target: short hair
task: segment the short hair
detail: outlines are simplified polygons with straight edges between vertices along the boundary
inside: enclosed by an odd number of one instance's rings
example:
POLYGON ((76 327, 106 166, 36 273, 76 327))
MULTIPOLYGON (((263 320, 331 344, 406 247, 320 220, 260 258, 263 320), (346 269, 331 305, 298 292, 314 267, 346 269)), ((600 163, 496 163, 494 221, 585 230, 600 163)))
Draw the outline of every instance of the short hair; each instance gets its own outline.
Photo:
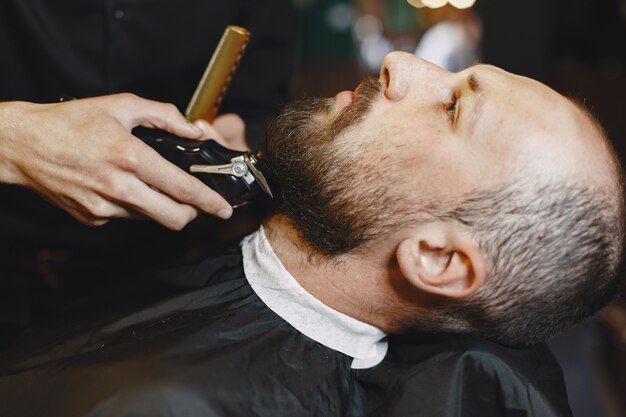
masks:
POLYGON ((592 186, 558 180, 544 185, 516 182, 496 190, 479 192, 452 205, 444 212, 431 212, 436 218, 459 221, 470 228, 487 262, 487 281, 476 293, 465 299, 437 299, 433 306, 433 314, 421 326, 435 329, 474 333, 506 345, 523 346, 545 341, 564 329, 593 315, 617 295, 624 283, 622 275, 618 273, 623 247, 622 235, 624 214, 621 188, 615 196, 592 186))

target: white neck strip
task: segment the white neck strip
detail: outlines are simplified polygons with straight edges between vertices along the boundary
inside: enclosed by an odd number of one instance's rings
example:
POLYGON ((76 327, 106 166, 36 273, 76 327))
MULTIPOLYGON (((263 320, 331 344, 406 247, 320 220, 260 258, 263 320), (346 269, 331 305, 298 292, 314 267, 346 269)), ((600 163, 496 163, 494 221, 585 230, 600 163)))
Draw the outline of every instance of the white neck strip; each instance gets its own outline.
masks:
POLYGON ((352 369, 361 369, 373 367, 384 359, 388 347, 385 334, 382 330, 330 308, 306 291, 286 269, 274 252, 261 225, 259 230, 245 238, 242 242, 243 265, 246 277, 253 290, 268 307, 300 332, 319 343, 345 354, 353 358, 352 369))

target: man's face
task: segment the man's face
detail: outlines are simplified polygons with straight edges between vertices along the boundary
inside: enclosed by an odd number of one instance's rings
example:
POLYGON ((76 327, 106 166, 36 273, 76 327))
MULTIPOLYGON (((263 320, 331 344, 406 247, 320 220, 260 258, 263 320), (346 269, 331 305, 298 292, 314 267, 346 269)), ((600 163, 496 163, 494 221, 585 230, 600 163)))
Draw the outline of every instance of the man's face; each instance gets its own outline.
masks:
POLYGON ((270 159, 287 185, 284 194, 291 196, 287 209, 298 227, 311 229, 309 241, 331 235, 337 236, 336 249, 327 253, 341 253, 339 248, 350 249, 398 224, 398 218, 463 197, 471 196, 473 192, 501 186, 521 177, 554 178, 607 178, 607 149, 590 120, 570 101, 542 84, 490 66, 476 66, 458 73, 450 73, 407 53, 391 53, 384 60, 378 81, 367 80, 354 92, 341 92, 333 99, 312 100, 296 105, 279 116, 268 137, 270 159), (342 245, 342 239, 355 237, 352 243, 342 245))
MULTIPOLYGON (((603 146, 592 125, 570 101, 539 82, 511 74, 494 67, 482 65, 473 67, 458 73, 451 73, 409 54, 392 52, 385 59, 381 69, 380 80, 383 85, 383 93, 373 103, 367 117, 337 141, 357 147, 361 144, 376 143, 374 147, 381 155, 387 155, 386 168, 405 172, 405 186, 432 201, 438 201, 495 185, 516 175, 578 175, 582 172, 597 171, 605 164, 604 154, 596 149, 603 146)), ((336 98, 336 105, 340 113, 351 106, 350 93, 342 92, 336 98)), ((372 161, 377 158, 377 154, 371 154, 372 161)))

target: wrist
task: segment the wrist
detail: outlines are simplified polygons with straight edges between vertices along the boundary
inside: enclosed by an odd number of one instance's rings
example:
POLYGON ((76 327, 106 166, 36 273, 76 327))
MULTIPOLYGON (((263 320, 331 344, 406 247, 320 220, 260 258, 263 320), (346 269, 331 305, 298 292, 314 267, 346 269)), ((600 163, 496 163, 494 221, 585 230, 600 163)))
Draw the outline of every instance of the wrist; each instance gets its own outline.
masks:
POLYGON ((23 142, 30 133, 28 131, 27 115, 31 108, 37 104, 24 102, 12 101, 12 102, 0 102, 0 183, 24 185, 24 176, 19 166, 19 156, 21 148, 24 146, 23 142))

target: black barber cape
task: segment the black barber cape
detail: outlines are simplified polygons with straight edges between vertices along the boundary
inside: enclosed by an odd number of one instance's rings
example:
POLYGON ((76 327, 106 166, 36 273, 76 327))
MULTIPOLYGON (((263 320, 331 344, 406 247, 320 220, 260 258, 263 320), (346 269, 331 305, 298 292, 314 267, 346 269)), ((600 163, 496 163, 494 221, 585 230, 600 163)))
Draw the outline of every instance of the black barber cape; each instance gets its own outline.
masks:
POLYGON ((388 354, 383 362, 371 369, 351 370, 352 358, 326 347, 303 335, 267 307, 252 290, 244 275, 240 249, 235 247, 202 262, 160 274, 158 284, 153 279, 136 288, 147 293, 159 285, 168 290, 161 293, 175 293, 141 308, 126 308, 123 302, 110 304, 108 317, 76 317, 67 321, 61 329, 32 331, 21 339, 12 351, 4 353, 0 362, 0 417, 37 417, 242 416, 286 417, 309 416, 370 416, 390 417, 427 416, 431 417, 454 416, 570 416, 560 368, 544 346, 519 350, 506 348, 470 337, 420 334, 391 339, 388 354))

